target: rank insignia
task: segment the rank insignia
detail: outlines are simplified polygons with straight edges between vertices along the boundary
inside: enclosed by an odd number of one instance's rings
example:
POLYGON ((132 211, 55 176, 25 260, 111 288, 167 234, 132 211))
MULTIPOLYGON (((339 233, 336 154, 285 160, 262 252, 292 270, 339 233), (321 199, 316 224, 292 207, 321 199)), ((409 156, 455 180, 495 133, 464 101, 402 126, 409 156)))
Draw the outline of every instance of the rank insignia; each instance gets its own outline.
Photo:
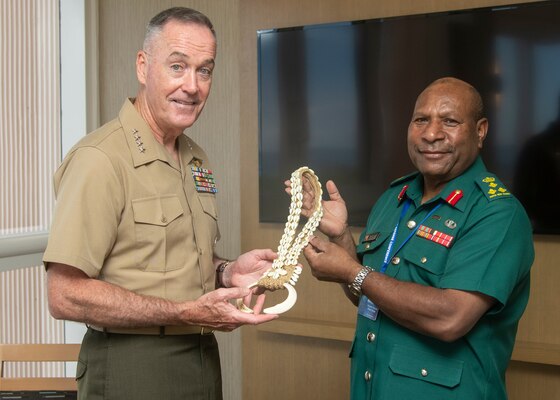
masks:
POLYGON ((195 165, 191 165, 192 174, 197 192, 217 193, 217 190, 212 171, 208 169, 200 167, 195 165))
POLYGON ((463 196, 463 191, 459 189, 457 189, 450 193, 448 197, 445 200, 446 202, 452 206, 455 206, 458 202, 463 196))
POLYGON ((416 235, 441 245, 449 249, 454 238, 453 236, 444 233, 428 227, 423 225, 421 225, 416 232, 416 235))
POLYGON ((401 190, 397 198, 399 202, 403 199, 407 189, 408 189, 409 185, 404 185, 401 190))
POLYGON ((134 129, 132 129, 132 132, 134 139, 139 151, 142 153, 146 152, 138 130, 134 129))
POLYGON ((497 199, 511 197, 511 193, 505 187, 498 179, 492 176, 486 176, 481 179, 477 180, 477 183, 488 199, 489 200, 495 200, 497 199))

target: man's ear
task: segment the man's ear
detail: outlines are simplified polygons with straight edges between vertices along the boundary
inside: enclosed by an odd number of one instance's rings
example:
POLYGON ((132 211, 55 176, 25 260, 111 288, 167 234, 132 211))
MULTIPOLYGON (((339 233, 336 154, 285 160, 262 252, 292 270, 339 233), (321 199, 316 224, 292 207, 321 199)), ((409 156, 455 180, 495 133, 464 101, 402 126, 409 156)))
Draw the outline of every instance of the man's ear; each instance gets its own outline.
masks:
POLYGON ((477 121, 477 127, 476 125, 477 132, 478 142, 478 146, 481 150, 482 149, 484 140, 485 140, 488 130, 488 126, 489 126, 487 118, 481 118, 481 119, 477 121))
POLYGON ((140 84, 145 85, 146 80, 146 76, 148 64, 147 55, 144 50, 140 50, 137 54, 136 63, 136 68, 137 78, 140 84))

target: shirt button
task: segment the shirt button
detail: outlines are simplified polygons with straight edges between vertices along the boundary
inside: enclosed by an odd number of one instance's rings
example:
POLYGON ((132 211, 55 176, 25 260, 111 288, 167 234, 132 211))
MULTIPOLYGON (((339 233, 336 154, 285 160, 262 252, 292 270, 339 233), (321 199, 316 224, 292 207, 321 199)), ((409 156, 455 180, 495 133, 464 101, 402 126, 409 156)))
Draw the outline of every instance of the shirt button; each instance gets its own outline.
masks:
POLYGON ((375 341, 376 337, 376 335, 372 332, 368 332, 366 338, 366 339, 368 342, 372 342, 375 341))
POLYGON ((400 263, 400 257, 396 256, 392 258, 392 261, 391 259, 392 264, 397 265, 400 263))
POLYGON ((426 369, 422 368, 421 371, 421 375, 424 377, 428 376, 428 371, 426 369))
POLYGON ((166 217, 163 215, 161 217, 161 221, 162 223, 166 223, 167 221, 166 217))
POLYGON ((365 245, 365 248, 368 249, 370 248, 370 244, 369 243, 365 245))
POLYGON ((425 264, 427 262, 427 258, 426 257, 422 257, 420 261, 421 261, 422 264, 425 264))
POLYGON ((368 371, 366 371, 364 375, 364 379, 367 381, 370 381, 371 379, 371 373, 368 371))
POLYGON ((410 229, 414 229, 416 226, 416 222, 413 220, 409 220, 407 223, 407 227, 410 229))

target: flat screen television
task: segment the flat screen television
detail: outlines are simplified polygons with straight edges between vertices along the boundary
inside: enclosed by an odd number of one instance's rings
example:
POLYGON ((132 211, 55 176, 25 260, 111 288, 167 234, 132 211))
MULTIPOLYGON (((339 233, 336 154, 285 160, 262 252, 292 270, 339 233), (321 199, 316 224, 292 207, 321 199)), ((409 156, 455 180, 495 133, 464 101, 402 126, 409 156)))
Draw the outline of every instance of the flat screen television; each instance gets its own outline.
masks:
POLYGON ((371 207, 391 181, 414 170, 407 153, 406 142, 407 128, 417 95, 433 80, 446 76, 454 76, 469 82, 478 89, 483 97, 490 128, 483 150, 484 162, 524 204, 531 218, 536 233, 559 234, 560 227, 560 0, 506 6, 266 30, 258 31, 259 129, 259 210, 261 222, 286 222, 290 198, 283 191, 283 183, 300 165, 312 168, 323 183, 330 179, 335 181, 347 203, 350 224, 364 227, 371 207))

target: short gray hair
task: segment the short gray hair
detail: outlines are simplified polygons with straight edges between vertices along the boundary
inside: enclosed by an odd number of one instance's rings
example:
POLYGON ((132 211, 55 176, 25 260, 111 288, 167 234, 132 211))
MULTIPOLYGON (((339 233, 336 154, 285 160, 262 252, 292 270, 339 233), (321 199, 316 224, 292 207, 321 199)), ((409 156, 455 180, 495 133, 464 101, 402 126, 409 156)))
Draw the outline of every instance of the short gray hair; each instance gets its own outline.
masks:
POLYGON ((178 21, 184 23, 191 23, 201 25, 207 27, 212 33, 215 39, 216 35, 213 25, 209 18, 204 14, 196 10, 185 7, 172 7, 161 12, 154 16, 149 22, 147 26, 143 45, 145 50, 154 36, 156 36, 162 29, 167 22, 172 21, 178 21))

